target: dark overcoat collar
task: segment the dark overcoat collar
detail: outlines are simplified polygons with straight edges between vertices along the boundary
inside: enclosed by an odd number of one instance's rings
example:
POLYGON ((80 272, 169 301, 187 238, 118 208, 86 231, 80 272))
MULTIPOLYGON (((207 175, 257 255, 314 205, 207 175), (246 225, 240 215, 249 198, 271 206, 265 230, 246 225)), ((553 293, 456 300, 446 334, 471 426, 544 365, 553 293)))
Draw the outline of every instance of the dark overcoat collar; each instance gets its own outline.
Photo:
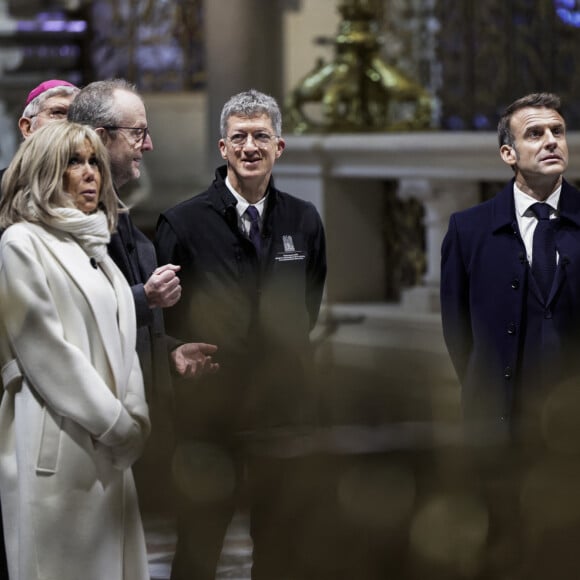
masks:
MULTIPOLYGON (((228 188, 225 181, 227 176, 227 166, 223 165, 216 169, 215 176, 212 186, 209 192, 209 202, 214 208, 217 211, 224 216, 230 227, 237 229, 237 215, 235 209, 237 204, 237 200, 228 188)), ((268 218, 277 202, 278 193, 275 187, 273 178, 271 177, 267 188, 268 194, 268 200, 263 221, 263 233, 267 235, 270 227, 269 225, 270 221, 268 218)))
MULTIPOLYGON (((514 178, 494 197, 493 222, 493 231, 496 232, 504 228, 512 228, 516 222, 514 194, 514 178)), ((580 228, 580 192, 573 187, 565 180, 563 179, 559 205, 559 218, 572 222, 576 227, 580 228)))

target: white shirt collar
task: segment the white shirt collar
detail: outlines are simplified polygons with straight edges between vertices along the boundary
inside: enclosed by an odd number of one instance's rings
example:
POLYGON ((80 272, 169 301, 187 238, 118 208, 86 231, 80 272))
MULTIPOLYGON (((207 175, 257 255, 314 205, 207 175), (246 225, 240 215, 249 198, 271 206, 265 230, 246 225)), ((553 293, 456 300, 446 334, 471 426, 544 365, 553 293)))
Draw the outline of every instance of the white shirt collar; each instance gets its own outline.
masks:
MULTIPOLYGON (((522 217, 529 212, 531 206, 538 201, 524 192, 514 183, 514 191, 515 209, 518 216, 522 217)), ((557 212, 559 205, 559 199, 562 187, 561 185, 544 201, 552 208, 553 212, 557 212)))
POLYGON ((236 209, 238 215, 241 219, 249 205, 254 205, 258 211, 261 220, 264 211, 268 193, 263 197, 255 204, 251 204, 242 196, 235 190, 230 181, 226 175, 225 183, 229 190, 236 199, 237 200, 236 209))

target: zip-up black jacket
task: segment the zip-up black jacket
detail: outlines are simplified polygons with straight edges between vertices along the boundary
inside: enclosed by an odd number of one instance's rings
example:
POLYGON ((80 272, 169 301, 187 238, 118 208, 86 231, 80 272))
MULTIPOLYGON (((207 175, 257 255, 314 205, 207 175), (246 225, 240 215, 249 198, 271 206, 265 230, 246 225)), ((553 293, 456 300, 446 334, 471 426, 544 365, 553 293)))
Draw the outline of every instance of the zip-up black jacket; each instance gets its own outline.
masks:
POLYGON ((199 419, 206 425, 212 419, 236 423, 236 427, 250 428, 308 421, 310 394, 305 392, 311 353, 309 335, 318 317, 326 274, 325 236, 321 218, 313 205, 276 189, 271 180, 262 228, 262 258, 258 257, 254 246, 239 229, 234 197, 225 184, 226 166, 216 170, 216 177, 209 189, 161 214, 157 227, 156 242, 159 261, 180 264, 183 294, 179 304, 165 311, 168 332, 186 340, 214 343, 220 348, 215 358, 221 365, 221 372, 208 378, 214 393, 207 394, 208 388, 188 389, 206 392, 209 402, 197 400, 189 406, 200 405, 197 414, 206 413, 207 417, 199 419))

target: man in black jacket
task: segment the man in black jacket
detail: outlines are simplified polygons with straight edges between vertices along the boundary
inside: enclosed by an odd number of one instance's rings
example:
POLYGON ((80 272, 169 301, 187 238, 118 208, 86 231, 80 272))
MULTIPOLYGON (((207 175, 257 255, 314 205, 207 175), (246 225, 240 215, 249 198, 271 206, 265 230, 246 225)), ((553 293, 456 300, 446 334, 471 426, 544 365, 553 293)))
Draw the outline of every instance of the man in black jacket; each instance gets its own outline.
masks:
MULTIPOLYGON (((173 398, 171 372, 188 379, 216 370, 217 366, 211 359, 217 347, 204 343, 186 343, 166 335, 162 309, 177 304, 181 295, 181 285, 177 274, 179 267, 168 263, 158 267, 153 243, 134 224, 127 210, 119 215, 117 231, 111 238, 109 253, 131 285, 137 314, 137 348, 152 416, 152 434, 149 452, 136 466, 135 475, 139 484, 140 468, 154 475, 168 475, 170 455, 166 446, 158 441, 170 427, 173 398)), ((122 79, 93 82, 82 89, 69 108, 68 120, 93 126, 100 135, 109 152, 113 181, 117 191, 130 181, 139 178, 143 153, 153 149, 152 138, 148 131, 145 106, 134 86, 122 79)), ((153 495, 166 490, 150 484, 144 476, 143 483, 149 483, 148 488, 139 490, 142 497, 150 489, 153 495)))
POLYGON ((311 362, 309 334, 317 320, 326 274, 325 240, 322 221, 313 205, 276 189, 270 174, 285 145, 281 135, 281 114, 275 99, 253 90, 233 96, 222 109, 219 149, 227 165, 219 168, 209 189, 160 215, 156 238, 159 259, 179 265, 183 288, 182 301, 166 311, 169 330, 192 341, 203 337, 219 346, 220 373, 202 378, 195 390, 177 388, 178 471, 178 488, 182 502, 178 527, 178 542, 171 575, 172 580, 213 580, 224 534, 237 505, 241 489, 249 490, 254 579, 297 578, 295 550, 303 532, 299 510, 305 509, 305 498, 287 493, 302 466, 301 461, 265 460, 258 454, 247 453, 247 442, 268 444, 273 433, 279 440, 314 424, 317 405, 309 381, 311 362))

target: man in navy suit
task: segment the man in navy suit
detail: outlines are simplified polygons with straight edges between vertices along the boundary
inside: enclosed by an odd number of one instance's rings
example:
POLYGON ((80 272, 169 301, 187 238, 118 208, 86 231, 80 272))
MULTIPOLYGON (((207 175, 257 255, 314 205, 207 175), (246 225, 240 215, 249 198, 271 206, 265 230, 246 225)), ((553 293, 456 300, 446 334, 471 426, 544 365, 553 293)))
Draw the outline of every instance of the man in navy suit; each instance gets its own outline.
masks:
POLYGON ((466 433, 478 437, 467 441, 478 445, 501 442, 507 443, 488 456, 496 460, 488 465, 497 484, 490 503, 492 532, 505 533, 499 520, 510 520, 511 551, 525 550, 526 557, 520 560, 518 578, 576 577, 578 567, 567 577, 568 558, 580 541, 577 522, 554 523, 549 541, 544 537, 535 545, 519 543, 521 530, 538 515, 538 511, 520 510, 531 490, 541 491, 542 498, 559 496, 559 484, 533 488, 535 474, 544 473, 543 484, 557 477, 552 465, 566 466, 564 454, 578 451, 576 425, 580 416, 578 380, 580 376, 580 192, 562 178, 568 164, 567 127, 560 111, 560 99, 554 94, 540 93, 525 96, 508 106, 497 127, 501 159, 513 169, 514 177, 493 199, 452 215, 442 249, 441 304, 444 335, 447 347, 461 384, 466 433), (565 527, 567 538, 576 538, 566 558, 541 557, 552 554, 565 527), (548 235, 549 252, 537 245, 542 227, 548 235), (493 517, 498 505, 509 506, 510 516, 493 517), (545 472, 545 456, 553 462, 545 472), (544 272, 537 272, 540 262, 545 263, 544 272), (545 210, 544 222, 535 215, 545 210), (561 566, 556 572, 553 559, 561 566))

